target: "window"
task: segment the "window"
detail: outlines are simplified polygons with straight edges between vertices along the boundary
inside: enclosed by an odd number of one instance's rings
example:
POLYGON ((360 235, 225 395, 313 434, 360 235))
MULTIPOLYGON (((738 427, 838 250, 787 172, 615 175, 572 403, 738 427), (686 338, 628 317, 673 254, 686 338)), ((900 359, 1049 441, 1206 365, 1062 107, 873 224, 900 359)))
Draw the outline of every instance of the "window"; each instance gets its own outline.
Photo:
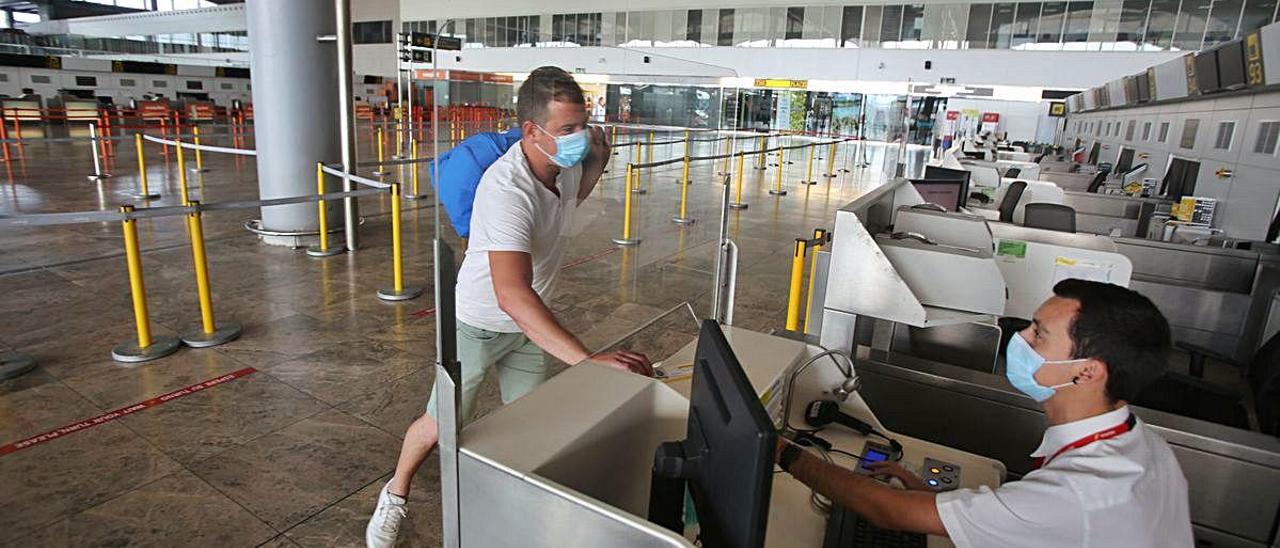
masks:
POLYGON ((1235 38, 1240 19, 1241 12, 1243 8, 1244 0, 1214 0, 1209 14, 1204 41, 1205 46, 1229 41, 1235 38))
POLYGON ((1195 147, 1196 135, 1198 131, 1199 121, 1198 119, 1188 119, 1185 123, 1183 128, 1179 147, 1186 149, 1191 149, 1195 147))
POLYGON ((1087 42, 1093 5, 1093 1, 1085 2, 1070 1, 1068 5, 1063 35, 1063 42, 1087 42))
POLYGON ((1011 46, 1016 48, 1025 44, 1034 42, 1039 23, 1041 4, 1037 2, 1020 2, 1017 6, 1014 21, 1012 27, 1012 37, 1011 46))
POLYGON ((1149 141, 1151 136, 1151 130, 1152 126, 1151 122, 1144 122, 1143 128, 1142 139, 1144 141, 1149 141))
POLYGON ((156 80, 152 82, 152 87, 159 88, 167 88, 167 82, 162 80, 156 80))
POLYGON ((1136 120, 1130 120, 1127 125, 1125 132, 1125 141, 1132 141, 1134 137, 1136 126, 1136 120))
POLYGON ((843 8, 841 31, 841 41, 839 45, 842 47, 847 47, 856 46, 858 41, 861 37, 862 22, 863 10, 862 6, 847 6, 843 8))
POLYGON ((1148 11, 1151 0, 1124 0, 1121 8, 1118 32, 1116 42, 1129 42, 1137 45, 1142 42, 1148 17, 1148 11))
POLYGON ((900 32, 902 28, 903 16, 903 6, 899 5, 895 6, 883 6, 882 18, 880 28, 880 38, 881 42, 896 42, 900 40, 900 32))
POLYGON ((1219 122, 1217 132, 1214 148, 1221 150, 1230 150, 1235 126, 1235 121, 1225 121, 1219 122))
POLYGON ((1276 0, 1247 0, 1244 8, 1240 25, 1240 32, 1242 35, 1266 25, 1270 23, 1276 8, 1276 0))
POLYGON ((1167 142, 1168 135, 1170 130, 1170 122, 1161 122, 1159 129, 1158 142, 1162 143, 1167 142))
POLYGON ((701 42, 702 20, 702 10, 688 10, 686 17, 686 31, 685 40, 695 42, 701 42))
POLYGON ((32 75, 31 78, 32 83, 37 84, 51 84, 51 78, 46 75, 32 75))
POLYGON ((119 82, 121 87, 136 87, 136 80, 129 78, 122 78, 119 82))
POLYGON ((9 80, 8 74, 2 73, 0 73, 0 82, 8 82, 9 80))
POLYGON ((392 43, 392 22, 389 20, 371 21, 353 23, 352 28, 352 43, 357 44, 377 44, 392 43))
POLYGON ((187 89, 194 90, 203 90, 203 82, 194 80, 190 80, 186 81, 186 85, 187 89))
POLYGON ((902 19, 902 23, 900 39, 903 41, 917 41, 922 39, 924 18, 924 5, 904 5, 902 19))
POLYGON ((1253 152, 1259 154, 1273 155, 1276 151, 1278 138, 1280 138, 1280 121, 1266 121, 1259 123, 1257 138, 1253 152))
POLYGON ((1038 35, 1035 42, 1044 43, 1057 43, 1061 40, 1062 34, 1062 28, 1065 21, 1065 13, 1067 2, 1046 2, 1042 4, 1038 35))
POLYGON ((1107 122, 1105 128, 1105 132, 1104 130, 1103 135, 1107 135, 1107 136, 1111 135, 1112 131, 1112 126, 1111 122, 1107 122))
POLYGON ((989 46, 999 49, 1008 49, 1011 43, 1016 3, 1008 2, 994 4, 991 25, 988 36, 989 46))
POLYGON ((992 4, 972 4, 970 6, 966 34, 966 40, 969 44, 969 48, 981 49, 990 48, 991 45, 988 39, 992 13, 992 4))
POLYGON ((1102 132, 1103 128, 1102 123, 1099 121, 1094 122, 1095 126, 1094 130, 1095 136, 1102 136, 1103 134, 1102 132))
POLYGON ((89 87, 95 87, 97 84, 96 77, 88 76, 76 76, 75 79, 76 86, 89 87))
POLYGON ((789 7, 787 10, 784 38, 788 40, 799 39, 803 38, 803 28, 805 11, 805 7, 789 7))
POLYGON ((733 46, 734 22, 735 9, 718 9, 719 20, 718 25, 717 46, 733 46))

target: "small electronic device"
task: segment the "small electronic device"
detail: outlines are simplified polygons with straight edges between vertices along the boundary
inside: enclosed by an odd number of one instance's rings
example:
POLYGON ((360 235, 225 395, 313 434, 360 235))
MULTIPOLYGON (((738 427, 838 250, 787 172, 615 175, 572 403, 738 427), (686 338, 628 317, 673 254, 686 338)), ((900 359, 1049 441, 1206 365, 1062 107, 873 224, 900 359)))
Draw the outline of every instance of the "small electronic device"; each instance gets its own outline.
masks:
POLYGON ((961 467, 958 465, 926 457, 921 470, 921 476, 927 485, 937 491, 949 491, 959 487, 961 467))
POLYGON ((865 441, 862 453, 859 458, 859 463, 856 471, 861 474, 870 475, 874 473, 871 465, 878 462, 886 462, 896 460, 896 452, 890 446, 870 441, 865 441))
POLYGON ((864 548, 868 547, 883 548, 923 548, 927 546, 927 536, 923 534, 882 529, 873 525, 864 518, 839 505, 832 507, 827 523, 823 544, 823 548, 864 548))

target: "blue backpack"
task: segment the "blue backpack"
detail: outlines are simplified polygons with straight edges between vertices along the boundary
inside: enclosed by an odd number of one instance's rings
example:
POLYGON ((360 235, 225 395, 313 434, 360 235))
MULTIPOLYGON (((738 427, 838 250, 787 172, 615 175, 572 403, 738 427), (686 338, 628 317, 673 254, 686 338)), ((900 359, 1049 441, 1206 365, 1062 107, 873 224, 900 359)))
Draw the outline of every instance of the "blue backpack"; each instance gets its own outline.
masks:
POLYGON ((463 238, 469 237, 470 221, 477 188, 485 171, 514 145, 521 139, 521 132, 517 127, 503 132, 485 132, 468 137, 452 149, 440 155, 437 162, 430 166, 431 180, 435 186, 442 204, 456 233, 463 238), (443 176, 436 177, 436 163, 443 176))

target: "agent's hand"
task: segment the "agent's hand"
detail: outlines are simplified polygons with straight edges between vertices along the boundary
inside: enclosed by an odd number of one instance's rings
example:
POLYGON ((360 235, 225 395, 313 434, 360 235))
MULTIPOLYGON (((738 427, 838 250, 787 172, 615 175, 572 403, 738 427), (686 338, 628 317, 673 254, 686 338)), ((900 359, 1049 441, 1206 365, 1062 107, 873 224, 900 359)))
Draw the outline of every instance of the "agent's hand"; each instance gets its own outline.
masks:
POLYGON ((590 144, 589 155, 594 158, 606 158, 610 156, 611 150, 611 145, 603 128, 592 124, 589 128, 589 134, 590 144))
POLYGON ((932 489, 925 483, 921 477, 905 468, 896 462, 881 461, 867 465, 874 475, 881 476, 886 476, 898 479, 909 490, 921 490, 932 491, 932 489))
POLYGON ((627 371, 649 377, 653 376, 653 368, 651 362, 644 354, 623 350, 596 354, 589 359, 620 370, 627 371))

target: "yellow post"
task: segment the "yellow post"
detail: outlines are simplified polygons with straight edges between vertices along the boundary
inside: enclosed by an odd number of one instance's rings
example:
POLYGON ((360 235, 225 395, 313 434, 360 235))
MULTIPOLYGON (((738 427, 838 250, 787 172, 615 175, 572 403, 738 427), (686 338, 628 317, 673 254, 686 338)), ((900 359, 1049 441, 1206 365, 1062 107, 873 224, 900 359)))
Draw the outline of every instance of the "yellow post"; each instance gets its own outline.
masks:
MULTIPOLYGON (((653 149, 654 131, 651 130, 648 135, 647 156, 646 163, 653 163, 653 149)), ((650 166, 650 174, 652 170, 650 166)))
POLYGON ((632 210, 632 194, 634 194, 634 185, 638 184, 639 174, 634 163, 628 163, 625 176, 626 186, 624 193, 624 209, 623 230, 622 237, 613 239, 612 242, 617 245, 624 246, 631 246, 639 244, 640 240, 636 239, 632 239, 631 232, 632 210))
POLYGON ((729 207, 733 209, 743 209, 747 208, 747 204, 742 201, 743 177, 745 154, 746 153, 737 155, 736 192, 736 196, 735 201, 730 203, 729 207))
POLYGON ((759 153, 757 156, 756 169, 761 170, 765 169, 766 158, 764 150, 765 151, 767 147, 767 136, 761 136, 758 149, 759 153))
POLYGON ((382 175, 386 175, 384 164, 385 159, 384 146, 384 134, 382 128, 378 127, 376 131, 378 168, 375 174, 382 175))
MULTIPOLYGON (((319 238, 319 249, 322 251, 328 251, 327 208, 325 200, 322 198, 317 201, 318 208, 319 238)), ((325 176, 322 162, 317 162, 316 168, 317 184, 317 192, 319 196, 325 195, 325 176)))
POLYGON ((397 138, 396 147, 396 153, 400 155, 403 151, 403 129, 401 121, 396 121, 396 134, 397 138))
POLYGON ((411 164, 411 176, 412 192, 413 196, 420 196, 419 187, 419 166, 417 162, 419 149, 418 148, 419 143, 416 137, 411 137, 411 160, 413 161, 411 164))
MULTIPOLYGON (((206 255, 204 245, 201 214, 198 209, 187 214, 187 221, 190 228, 193 262, 195 272, 203 333, 207 335, 216 332, 216 325, 213 310, 206 255)), ((199 206, 199 201, 191 201, 191 206, 199 206)))
POLYGON ((145 160, 142 133, 135 133, 135 144, 139 173, 140 194, 137 196, 143 199, 151 199, 159 196, 149 192, 149 188, 145 160))
POLYGON ((678 216, 672 218, 672 221, 681 224, 693 223, 693 219, 689 218, 687 214, 687 199, 689 180, 689 170, 690 162, 687 153, 683 161, 683 172, 681 184, 681 194, 679 212, 678 216))
MULTIPOLYGON (((150 346, 152 342, 150 328, 148 307, 146 299, 136 224, 136 220, 126 219, 123 223, 127 265, 137 333, 137 346, 144 349, 150 346)), ((126 205, 120 208, 121 213, 130 213, 134 211, 134 206, 126 205)))
POLYGON ((188 191, 188 186, 185 159, 181 140, 176 140, 177 164, 180 185, 181 197, 181 202, 183 206, 190 205, 188 191))
POLYGON ((826 173, 823 175, 828 178, 834 178, 835 174, 834 170, 836 151, 836 143, 832 142, 829 146, 826 173))
POLYGON ((775 188, 769 190, 769 194, 777 196, 782 196, 787 194, 787 191, 783 189, 783 185, 782 181, 783 177, 783 173, 786 164, 785 159, 785 150, 780 146, 778 153, 778 166, 775 177, 775 188))
MULTIPOLYGON (((196 170, 201 172, 203 171, 202 156, 201 149, 195 148, 196 170)), ((201 145, 199 126, 193 126, 193 139, 194 143, 197 147, 201 145)))
POLYGON ((808 158, 807 173, 805 181, 806 184, 817 184, 813 177, 813 165, 816 146, 812 145, 807 148, 809 149, 808 158))
POLYGON ((785 328, 790 331, 795 331, 799 327, 800 313, 800 306, 805 255, 807 241, 801 238, 796 238, 794 247, 789 292, 786 322, 785 328))
POLYGON ((806 292, 810 297, 806 305, 803 323, 803 331, 807 333, 808 331, 812 309, 812 293, 817 270, 817 266, 818 254, 822 249, 826 234, 825 229, 814 229, 814 237, 815 243, 812 254, 806 292))
POLYGON ((403 278, 402 249, 401 212, 401 195, 399 183, 391 183, 391 209, 393 268, 393 288, 398 293, 402 292, 404 288, 403 278))

